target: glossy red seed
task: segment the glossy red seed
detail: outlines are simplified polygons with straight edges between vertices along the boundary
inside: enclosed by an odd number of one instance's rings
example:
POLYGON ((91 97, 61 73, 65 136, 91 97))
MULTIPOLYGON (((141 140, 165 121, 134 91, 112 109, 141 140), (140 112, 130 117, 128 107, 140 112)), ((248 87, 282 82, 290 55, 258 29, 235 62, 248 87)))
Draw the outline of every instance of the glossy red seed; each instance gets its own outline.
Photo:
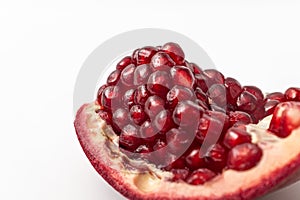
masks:
POLYGON ((272 92, 274 93, 270 93, 266 95, 265 100, 265 101, 276 100, 280 102, 283 102, 287 99, 285 99, 285 95, 283 93, 279 92, 272 92))
POLYGON ((161 49, 165 52, 169 54, 172 59, 178 64, 179 64, 179 65, 184 63, 184 60, 185 56, 183 51, 179 45, 175 43, 171 42, 164 44, 161 49))
POLYGON ((186 157, 185 156, 185 161, 188 168, 194 170, 205 166, 204 156, 200 154, 200 147, 196 149, 194 149, 188 153, 186 157))
POLYGON ((101 107, 102 105, 101 106, 102 99, 101 101, 102 95, 102 94, 104 90, 107 86, 106 84, 104 85, 103 85, 98 89, 97 94, 97 100, 100 105, 101 107))
POLYGON ((120 97, 119 98, 120 94, 119 87, 117 86, 107 86, 103 91, 101 97, 101 105, 105 108, 110 110, 111 109, 115 109, 119 107, 119 106, 117 102, 119 101, 120 97))
POLYGON ((202 89, 198 87, 197 86, 195 90, 194 91, 194 92, 197 98, 198 99, 203 102, 207 103, 208 99, 208 95, 207 97, 206 93, 204 93, 202 89))
POLYGON ((120 76, 121 72, 118 70, 113 71, 108 77, 107 80, 107 84, 110 85, 116 85, 118 83, 120 76))
POLYGON ((168 92, 171 86, 172 81, 171 80, 169 73, 168 73, 164 71, 156 71, 150 75, 149 80, 148 78, 147 88, 153 95, 157 95, 165 99, 168 92))
POLYGON ((252 119, 250 115, 248 113, 241 111, 230 111, 228 115, 229 115, 229 120, 230 126, 233 126, 235 124, 248 124, 252 123, 252 119))
POLYGON ((267 116, 273 114, 274 111, 276 106, 281 102, 277 100, 269 100, 264 103, 264 108, 265 112, 264 116, 267 116))
POLYGON ((183 155, 190 146, 192 143, 194 137, 193 134, 190 133, 182 129, 172 128, 171 130, 166 133, 166 138, 168 151, 177 156, 178 157, 183 155))
POLYGON ((121 71, 130 64, 132 64, 132 61, 130 56, 128 56, 124 57, 116 66, 116 69, 121 71))
POLYGON ((127 90, 124 94, 122 98, 123 104, 123 106, 129 110, 134 103, 134 91, 136 90, 132 89, 129 89, 131 90, 127 90))
POLYGON ((236 104, 239 110, 244 111, 248 113, 250 113, 254 111, 256 107, 257 103, 257 100, 255 96, 249 92, 247 91, 243 91, 239 96, 237 100, 236 104))
POLYGON ((221 172, 222 170, 226 165, 227 157, 227 153, 225 149, 222 145, 218 144, 213 144, 213 145, 209 147, 208 151, 205 155, 205 161, 210 169, 216 172, 221 172))
POLYGON ((178 103, 173 112, 173 119, 176 124, 181 127, 187 127, 194 128, 198 127, 198 123, 204 111, 200 106, 195 103, 191 101, 187 100, 188 101, 182 101, 178 103))
POLYGON ((268 130, 279 137, 283 137, 282 138, 286 137, 290 135, 292 131, 300 126, 300 118, 298 117, 300 114, 300 102, 296 102, 290 101, 291 102, 287 102, 279 103, 276 107, 273 113, 273 116, 270 123, 269 128, 268 130))
POLYGON ((152 69, 151 69, 150 65, 146 64, 141 65, 137 66, 134 72, 133 83, 133 84, 138 86, 139 85, 147 84, 148 79, 150 74, 152 73, 152 69))
POLYGON ((178 158, 175 157, 175 160, 170 164, 164 168, 164 169, 168 171, 172 171, 172 169, 186 169, 188 171, 186 167, 185 162, 184 156, 182 156, 178 158))
POLYGON ((121 75, 120 79, 122 84, 128 86, 132 86, 133 84, 133 80, 135 68, 135 65, 133 64, 131 64, 126 67, 125 67, 121 73, 121 75))
POLYGON ((247 170, 257 165, 259 161, 260 161, 263 154, 262 150, 255 144, 249 143, 245 143, 236 146, 229 151, 228 156, 227 165, 229 169, 237 170, 238 171, 242 171, 247 170))
POLYGON ((199 87, 202 91, 206 93, 208 89, 211 85, 211 81, 210 83, 209 78, 205 73, 200 73, 202 74, 195 74, 195 77, 196 87, 199 87))
POLYGON ((140 85, 142 86, 138 86, 136 90, 135 90, 133 95, 134 97, 134 103, 141 105, 144 105, 146 101, 150 95, 149 91, 148 91, 146 86, 144 85, 140 85))
POLYGON ((146 120, 147 116, 144 111, 143 107, 140 105, 133 105, 130 110, 130 115, 131 119, 136 125, 140 125, 146 120))
POLYGON ((166 98, 166 104, 168 108, 175 108, 175 107, 178 103, 178 102, 186 100, 193 100, 194 95, 193 94, 192 90, 186 87, 178 85, 176 85, 167 93, 166 98))
POLYGON ((263 101, 258 101, 256 104, 256 108, 251 114, 251 116, 253 123, 257 124, 255 123, 257 123, 262 119, 265 117, 265 111, 263 103, 263 101))
POLYGON ((153 126, 151 122, 147 120, 148 121, 146 121, 141 125, 139 130, 141 138, 142 138, 146 141, 149 142, 153 142, 155 138, 154 135, 155 137, 158 133, 158 132, 153 126))
POLYGON ((193 88, 195 82, 195 78, 193 74, 190 69, 184 66, 175 66, 170 69, 170 71, 171 77, 173 81, 174 85, 181 85, 189 88, 193 88))
POLYGON ((120 132, 123 128, 123 127, 129 123, 129 118, 128 111, 124 110, 126 109, 120 108, 116 110, 113 114, 113 122, 114 126, 113 124, 114 131, 120 132))
POLYGON ((223 142, 224 146, 225 146, 230 149, 240 144, 247 143, 251 143, 251 135, 245 130, 233 127, 229 129, 228 129, 224 137, 223 142))
POLYGON ((285 92, 285 97, 287 101, 300 101, 300 88, 290 87, 292 88, 288 88, 285 92))
POLYGON ((145 103, 145 110, 146 114, 151 118, 149 119, 153 119, 157 114, 163 110, 164 110, 164 107, 165 101, 161 98, 159 96, 153 95, 154 96, 150 96, 145 103))
POLYGON ((133 54, 132 58, 135 64, 136 63, 137 65, 146 64, 150 63, 152 57, 157 51, 157 49, 155 47, 147 46, 145 47, 144 47, 135 51, 133 54))
MULTIPOLYGON (((215 118, 210 116, 207 114, 203 114, 203 117, 199 120, 199 124, 196 135, 196 139, 201 143, 202 143, 206 140, 208 145, 214 144, 217 140, 218 141, 221 136, 222 132, 223 132, 224 122, 222 122, 215 118)), ((209 147, 205 147, 206 149, 209 147)))
POLYGON ((257 100, 263 100, 264 98, 264 96, 262 92, 258 87, 254 86, 244 86, 243 89, 244 91, 248 91, 249 92, 256 97, 257 100))
POLYGON ((192 172, 188 178, 186 180, 187 183, 190 184, 195 185, 199 185, 203 184, 208 181, 214 178, 217 175, 214 172, 208 169, 204 168, 200 168, 192 172))
POLYGON ((226 89, 224 85, 220 84, 214 84, 208 89, 207 94, 210 99, 211 102, 209 103, 212 104, 217 105, 217 106, 226 110, 226 104, 227 106, 226 97, 226 89))
POLYGON ((207 75, 209 82, 210 85, 215 84, 224 84, 224 79, 225 79, 223 74, 218 71, 214 69, 207 69, 203 71, 205 72, 204 73, 207 75))
POLYGON ((151 62, 151 66, 152 66, 154 70, 166 70, 171 67, 175 65, 176 64, 168 54, 164 52, 158 52, 152 57, 151 62))
POLYGON ((242 87, 240 83, 235 79, 230 77, 227 77, 224 82, 224 84, 226 88, 227 102, 233 106, 233 110, 236 103, 236 101, 238 97, 242 91, 242 87))
POLYGON ((187 63, 186 65, 193 73, 194 74, 201 74, 203 71, 197 64, 193 63, 187 63))
POLYGON ((119 137, 119 143, 121 148, 125 148, 127 150, 134 150, 139 146, 141 145, 141 140, 140 140, 138 135, 138 131, 136 127, 130 124, 128 124, 123 128, 121 133, 119 137))
POLYGON ((156 129, 161 132, 164 133, 165 133, 171 129, 171 128, 175 127, 175 125, 172 119, 172 115, 170 111, 166 110, 163 110, 159 113, 158 113, 154 119, 153 123, 156 129))

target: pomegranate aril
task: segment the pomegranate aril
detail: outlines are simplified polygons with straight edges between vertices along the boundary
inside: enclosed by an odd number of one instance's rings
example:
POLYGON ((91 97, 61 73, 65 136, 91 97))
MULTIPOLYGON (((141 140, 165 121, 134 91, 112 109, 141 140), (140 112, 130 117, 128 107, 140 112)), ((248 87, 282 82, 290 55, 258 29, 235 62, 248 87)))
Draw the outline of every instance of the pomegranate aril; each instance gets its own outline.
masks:
POLYGON ((205 72, 204 73, 207 75, 209 82, 210 85, 215 84, 224 84, 224 79, 225 79, 223 74, 218 71, 214 69, 207 69, 203 71, 205 72))
POLYGON ((266 95, 265 100, 265 101, 276 100, 280 102, 282 102, 286 101, 285 96, 283 93, 279 92, 272 92, 274 93, 270 93, 266 95))
POLYGON ((169 54, 172 59, 177 63, 175 64, 179 64, 179 65, 184 63, 184 60, 185 56, 183 51, 179 45, 175 43, 171 42, 164 44, 161 49, 165 52, 169 54))
POLYGON ((193 96, 193 92, 190 89, 183 86, 177 85, 176 85, 167 93, 166 98, 167 102, 166 100, 167 107, 173 109, 178 103, 178 102, 186 100, 192 100, 194 95, 193 96))
POLYGON ((118 70, 113 71, 108 77, 107 80, 107 84, 110 85, 116 85, 118 83, 120 76, 121 72, 118 70))
POLYGON ((204 156, 200 154, 200 145, 199 148, 195 149, 194 149, 191 151, 189 153, 185 158, 185 160, 187 167, 190 167, 188 168, 194 170, 205 166, 205 163, 204 156))
POLYGON ((144 111, 143 107, 140 105, 133 105, 130 110, 130 115, 131 119, 136 125, 140 125, 146 120, 147 116, 144 111))
POLYGON ((230 149, 240 144, 247 143, 251 143, 251 135, 245 130, 238 128, 233 127, 229 129, 228 129, 224 137, 223 142, 224 146, 230 149))
POLYGON ((136 68, 134 64, 131 64, 126 67, 125 67, 121 73, 120 79, 122 84, 128 86, 132 86, 133 84, 133 80, 135 68, 136 68))
POLYGON ((145 141, 149 142, 153 142, 155 138, 155 137, 158 132, 153 126, 151 122, 147 120, 148 121, 146 121, 141 125, 139 131, 141 139, 142 137, 145 141))
POLYGON ((194 91, 195 94, 197 99, 198 99, 203 102, 207 103, 208 99, 207 95, 203 92, 201 88, 197 87, 196 88, 194 91))
POLYGON ((205 162, 207 163, 207 167, 215 172, 221 172, 222 170, 226 165, 227 157, 227 153, 225 149, 222 145, 218 144, 214 144, 209 148, 207 153, 205 155, 205 162))
POLYGON ((131 150, 131 151, 136 149, 137 147, 141 145, 141 141, 138 136, 138 131, 136 127, 130 124, 128 124, 123 128, 121 133, 119 137, 119 141, 120 147, 121 147, 127 150, 131 150))
POLYGON ((264 116, 267 116, 273 114, 274 111, 276 106, 281 102, 277 100, 269 100, 264 103, 264 108, 265 112, 264 116))
POLYGON ((209 80, 208 82, 209 77, 207 77, 207 75, 203 73, 199 74, 195 74, 195 79, 196 87, 199 87, 202 91, 206 93, 208 89, 210 86, 209 80))
POLYGON ((136 90, 132 89, 128 89, 130 90, 127 90, 124 94, 122 98, 123 104, 123 106, 129 110, 134 103, 134 91, 136 90))
POLYGON ((134 102, 135 104, 144 105, 150 95, 149 91, 147 89, 146 85, 140 85, 142 86, 138 86, 136 90, 135 90, 133 95, 134 97, 134 102))
POLYGON ((158 113, 154 119, 153 123, 156 129, 161 132, 164 133, 165 133, 171 129, 171 128, 175 127, 175 125, 172 119, 172 115, 170 111, 166 110, 162 110, 162 111, 158 113))
POLYGON ((119 107, 119 103, 118 105, 120 99, 119 98, 120 94, 119 87, 117 86, 107 86, 103 91, 101 97, 101 101, 100 105, 109 110, 112 109, 118 108, 119 107))
POLYGON ((106 84, 104 85, 103 85, 98 89, 97 94, 97 100, 100 105, 101 105, 101 100, 102 102, 101 97, 102 99, 102 94, 104 90, 107 86, 106 84))
POLYGON ((204 111, 200 106, 195 103, 191 101, 187 100, 188 101, 182 101, 178 103, 173 112, 173 119, 175 123, 179 126, 184 127, 184 126, 187 127, 194 128, 198 127, 198 123, 204 111))
POLYGON ((293 130, 299 127, 300 127, 300 117, 296 117, 300 115, 300 102, 288 101, 290 102, 287 102, 279 103, 276 107, 273 113, 273 116, 270 123, 269 128, 268 130, 279 137, 283 138, 289 136, 293 130))
POLYGON ((148 80, 149 75, 152 73, 152 70, 150 66, 151 65, 145 64, 141 65, 140 65, 135 68, 133 82, 134 85, 139 85, 146 84, 148 80))
POLYGON ((116 69, 121 71, 130 64, 132 64, 132 61, 130 56, 128 56, 124 57, 116 66, 116 69))
POLYGON ((230 77, 227 77, 224 82, 224 84, 226 88, 226 90, 227 102, 231 105, 233 109, 231 110, 234 110, 236 105, 236 101, 238 97, 242 91, 242 87, 240 83, 235 79, 230 77))
POLYGON ((150 75, 149 80, 148 78, 147 88, 151 93, 152 94, 157 95, 163 98, 164 99, 166 98, 166 94, 167 94, 171 86, 172 81, 171 81, 169 73, 165 71, 156 71, 150 75))
POLYGON ((255 123, 257 123, 262 119, 265 117, 265 109, 263 103, 263 101, 259 100, 256 105, 256 109, 251 113, 251 116, 253 123, 257 124, 255 123))
POLYGON ((248 124, 252 123, 252 119, 251 117, 248 113, 241 111, 230 111, 228 115, 229 116, 229 120, 230 126, 233 126, 235 124, 248 124))
POLYGON ((112 126, 115 132, 120 132, 123 128, 123 127, 129 123, 129 116, 128 111, 124 110, 126 109, 120 108, 116 110, 113 114, 113 123, 114 125, 112 126))
POLYGON ((300 88, 290 87, 292 88, 288 88, 285 92, 285 97, 287 101, 300 101, 300 88))
POLYGON ((243 91, 239 96, 237 100, 236 104, 239 110, 244 111, 248 113, 250 113, 254 111, 256 107, 257 103, 257 100, 255 96, 251 93, 247 91, 243 91))
POLYGON ((155 71, 160 70, 166 70, 171 67, 175 65, 176 64, 168 54, 164 52, 158 52, 152 57, 151 61, 151 65, 155 71))
POLYGON ((225 109, 226 111, 226 104, 227 106, 226 97, 226 90, 224 85, 220 84, 213 84, 209 89, 207 93, 211 101, 210 103, 216 105, 221 108, 225 109))
POLYGON ((181 157, 175 160, 170 164, 168 166, 164 167, 164 170, 171 171, 173 170, 171 169, 187 169, 185 164, 185 160, 184 156, 181 156, 181 157))
POLYGON ((189 170, 185 169, 171 169, 171 173, 173 173, 174 177, 173 175, 172 181, 175 181, 184 180, 188 177, 189 173, 189 170))
POLYGON ((150 63, 152 57, 157 51, 157 49, 155 47, 147 46, 145 47, 144 47, 135 51, 133 54, 132 58, 135 64, 136 63, 137 65, 146 64, 150 63))
POLYGON ((208 169, 204 168, 201 168, 194 171, 190 174, 186 180, 187 183, 190 184, 195 185, 199 185, 203 184, 208 181, 214 178, 217 175, 214 172, 208 169))
POLYGON ((190 69, 184 66, 175 66, 170 69, 170 72, 174 85, 181 85, 189 88, 193 88, 195 82, 195 78, 193 74, 190 69))
POLYGON ((201 74, 203 71, 197 64, 193 63, 186 63, 186 65, 193 73, 194 74, 201 74))
POLYGON ((229 169, 240 171, 251 169, 252 167, 256 166, 261 159, 263 153, 259 146, 255 144, 249 143, 244 143, 234 147, 229 151, 228 156, 227 165, 229 169))
POLYGON ((166 133, 166 138, 168 151, 176 155, 177 156, 182 156, 190 146, 194 137, 194 134, 192 134, 182 129, 180 129, 172 128, 171 130, 166 133))
POLYGON ((164 110, 164 107, 165 101, 161 98, 159 96, 153 95, 154 96, 150 96, 145 103, 145 110, 146 114, 151 118, 149 119, 153 119, 160 111, 164 110))
MULTIPOLYGON (((202 143, 207 140, 207 144, 209 145, 213 144, 219 140, 223 131, 224 126, 224 122, 222 122, 215 118, 210 116, 207 114, 203 114, 203 116, 199 121, 199 125, 196 134, 196 138, 198 142, 202 143)), ((209 147, 204 147, 207 148, 209 147)))
POLYGON ((264 96, 262 92, 258 87, 254 86, 244 86, 243 89, 245 91, 247 91, 256 97, 257 100, 263 100, 264 98, 264 96))

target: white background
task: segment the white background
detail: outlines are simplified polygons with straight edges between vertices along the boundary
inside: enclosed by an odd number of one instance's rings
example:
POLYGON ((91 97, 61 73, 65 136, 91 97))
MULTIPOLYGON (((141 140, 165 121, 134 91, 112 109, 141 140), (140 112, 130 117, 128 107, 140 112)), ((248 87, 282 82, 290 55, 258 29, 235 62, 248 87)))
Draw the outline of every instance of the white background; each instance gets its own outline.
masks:
MULTIPOLYGON (((283 91, 290 86, 300 86, 299 70, 300 36, 299 22, 300 16, 300 4, 293 0, 281 1, 229 1, 168 1, 73 1, 23 1, 0 1, 0 121, 1 125, 0 150, 0 199, 7 200, 29 199, 34 200, 82 200, 123 199, 120 195, 108 186, 92 168, 80 147, 73 128, 73 112, 72 108, 74 83, 81 66, 88 55, 100 44, 114 35, 133 29, 150 27, 170 29, 186 35, 202 46, 213 60, 219 70, 228 76, 236 77, 244 84, 254 84, 266 91, 283 91)), ((298 199, 300 186, 297 185, 283 192, 274 194, 263 200, 278 199, 298 199)))

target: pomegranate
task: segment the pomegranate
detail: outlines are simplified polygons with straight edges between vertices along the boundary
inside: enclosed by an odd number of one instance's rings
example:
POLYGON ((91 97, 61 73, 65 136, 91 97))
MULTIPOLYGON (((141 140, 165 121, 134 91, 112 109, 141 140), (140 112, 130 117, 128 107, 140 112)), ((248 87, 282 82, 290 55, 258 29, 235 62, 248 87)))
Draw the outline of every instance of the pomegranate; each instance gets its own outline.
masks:
POLYGON ((211 199, 215 200, 232 199, 252 199, 265 194, 277 188, 296 173, 300 168, 300 89, 295 87, 289 88, 283 93, 275 92, 264 95, 257 86, 244 86, 234 78, 226 77, 220 72, 214 69, 202 69, 195 64, 185 60, 185 54, 178 44, 170 42, 160 47, 148 46, 135 50, 131 56, 126 56, 116 65, 116 69, 109 75, 106 82, 98 91, 96 101, 84 105, 78 110, 74 124, 79 141, 90 162, 101 176, 118 191, 130 199, 211 199))

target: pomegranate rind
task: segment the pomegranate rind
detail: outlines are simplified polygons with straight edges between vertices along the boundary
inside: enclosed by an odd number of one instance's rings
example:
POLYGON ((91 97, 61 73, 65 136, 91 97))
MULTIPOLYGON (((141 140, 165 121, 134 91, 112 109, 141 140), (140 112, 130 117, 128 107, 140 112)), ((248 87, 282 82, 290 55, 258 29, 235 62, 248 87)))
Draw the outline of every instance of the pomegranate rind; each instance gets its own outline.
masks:
POLYGON ((113 140, 108 140, 107 134, 111 135, 111 128, 95 113, 99 106, 95 102, 84 105, 78 110, 74 124, 79 141, 87 157, 95 169, 109 184, 126 197, 130 199, 157 200, 180 200, 225 200, 252 199, 262 195, 281 186, 291 179, 298 180, 292 175, 299 174, 300 158, 300 129, 294 130, 288 138, 278 138, 270 133, 266 130, 253 125, 248 126, 248 130, 254 137, 257 143, 263 151, 263 155, 261 161, 254 167, 249 170, 243 171, 226 170, 220 175, 202 185, 190 185, 184 182, 171 182, 166 180, 163 173, 158 176, 152 175, 155 173, 138 173, 125 168, 121 160, 115 159, 111 157, 111 150, 107 144, 107 141, 113 142, 113 140))

